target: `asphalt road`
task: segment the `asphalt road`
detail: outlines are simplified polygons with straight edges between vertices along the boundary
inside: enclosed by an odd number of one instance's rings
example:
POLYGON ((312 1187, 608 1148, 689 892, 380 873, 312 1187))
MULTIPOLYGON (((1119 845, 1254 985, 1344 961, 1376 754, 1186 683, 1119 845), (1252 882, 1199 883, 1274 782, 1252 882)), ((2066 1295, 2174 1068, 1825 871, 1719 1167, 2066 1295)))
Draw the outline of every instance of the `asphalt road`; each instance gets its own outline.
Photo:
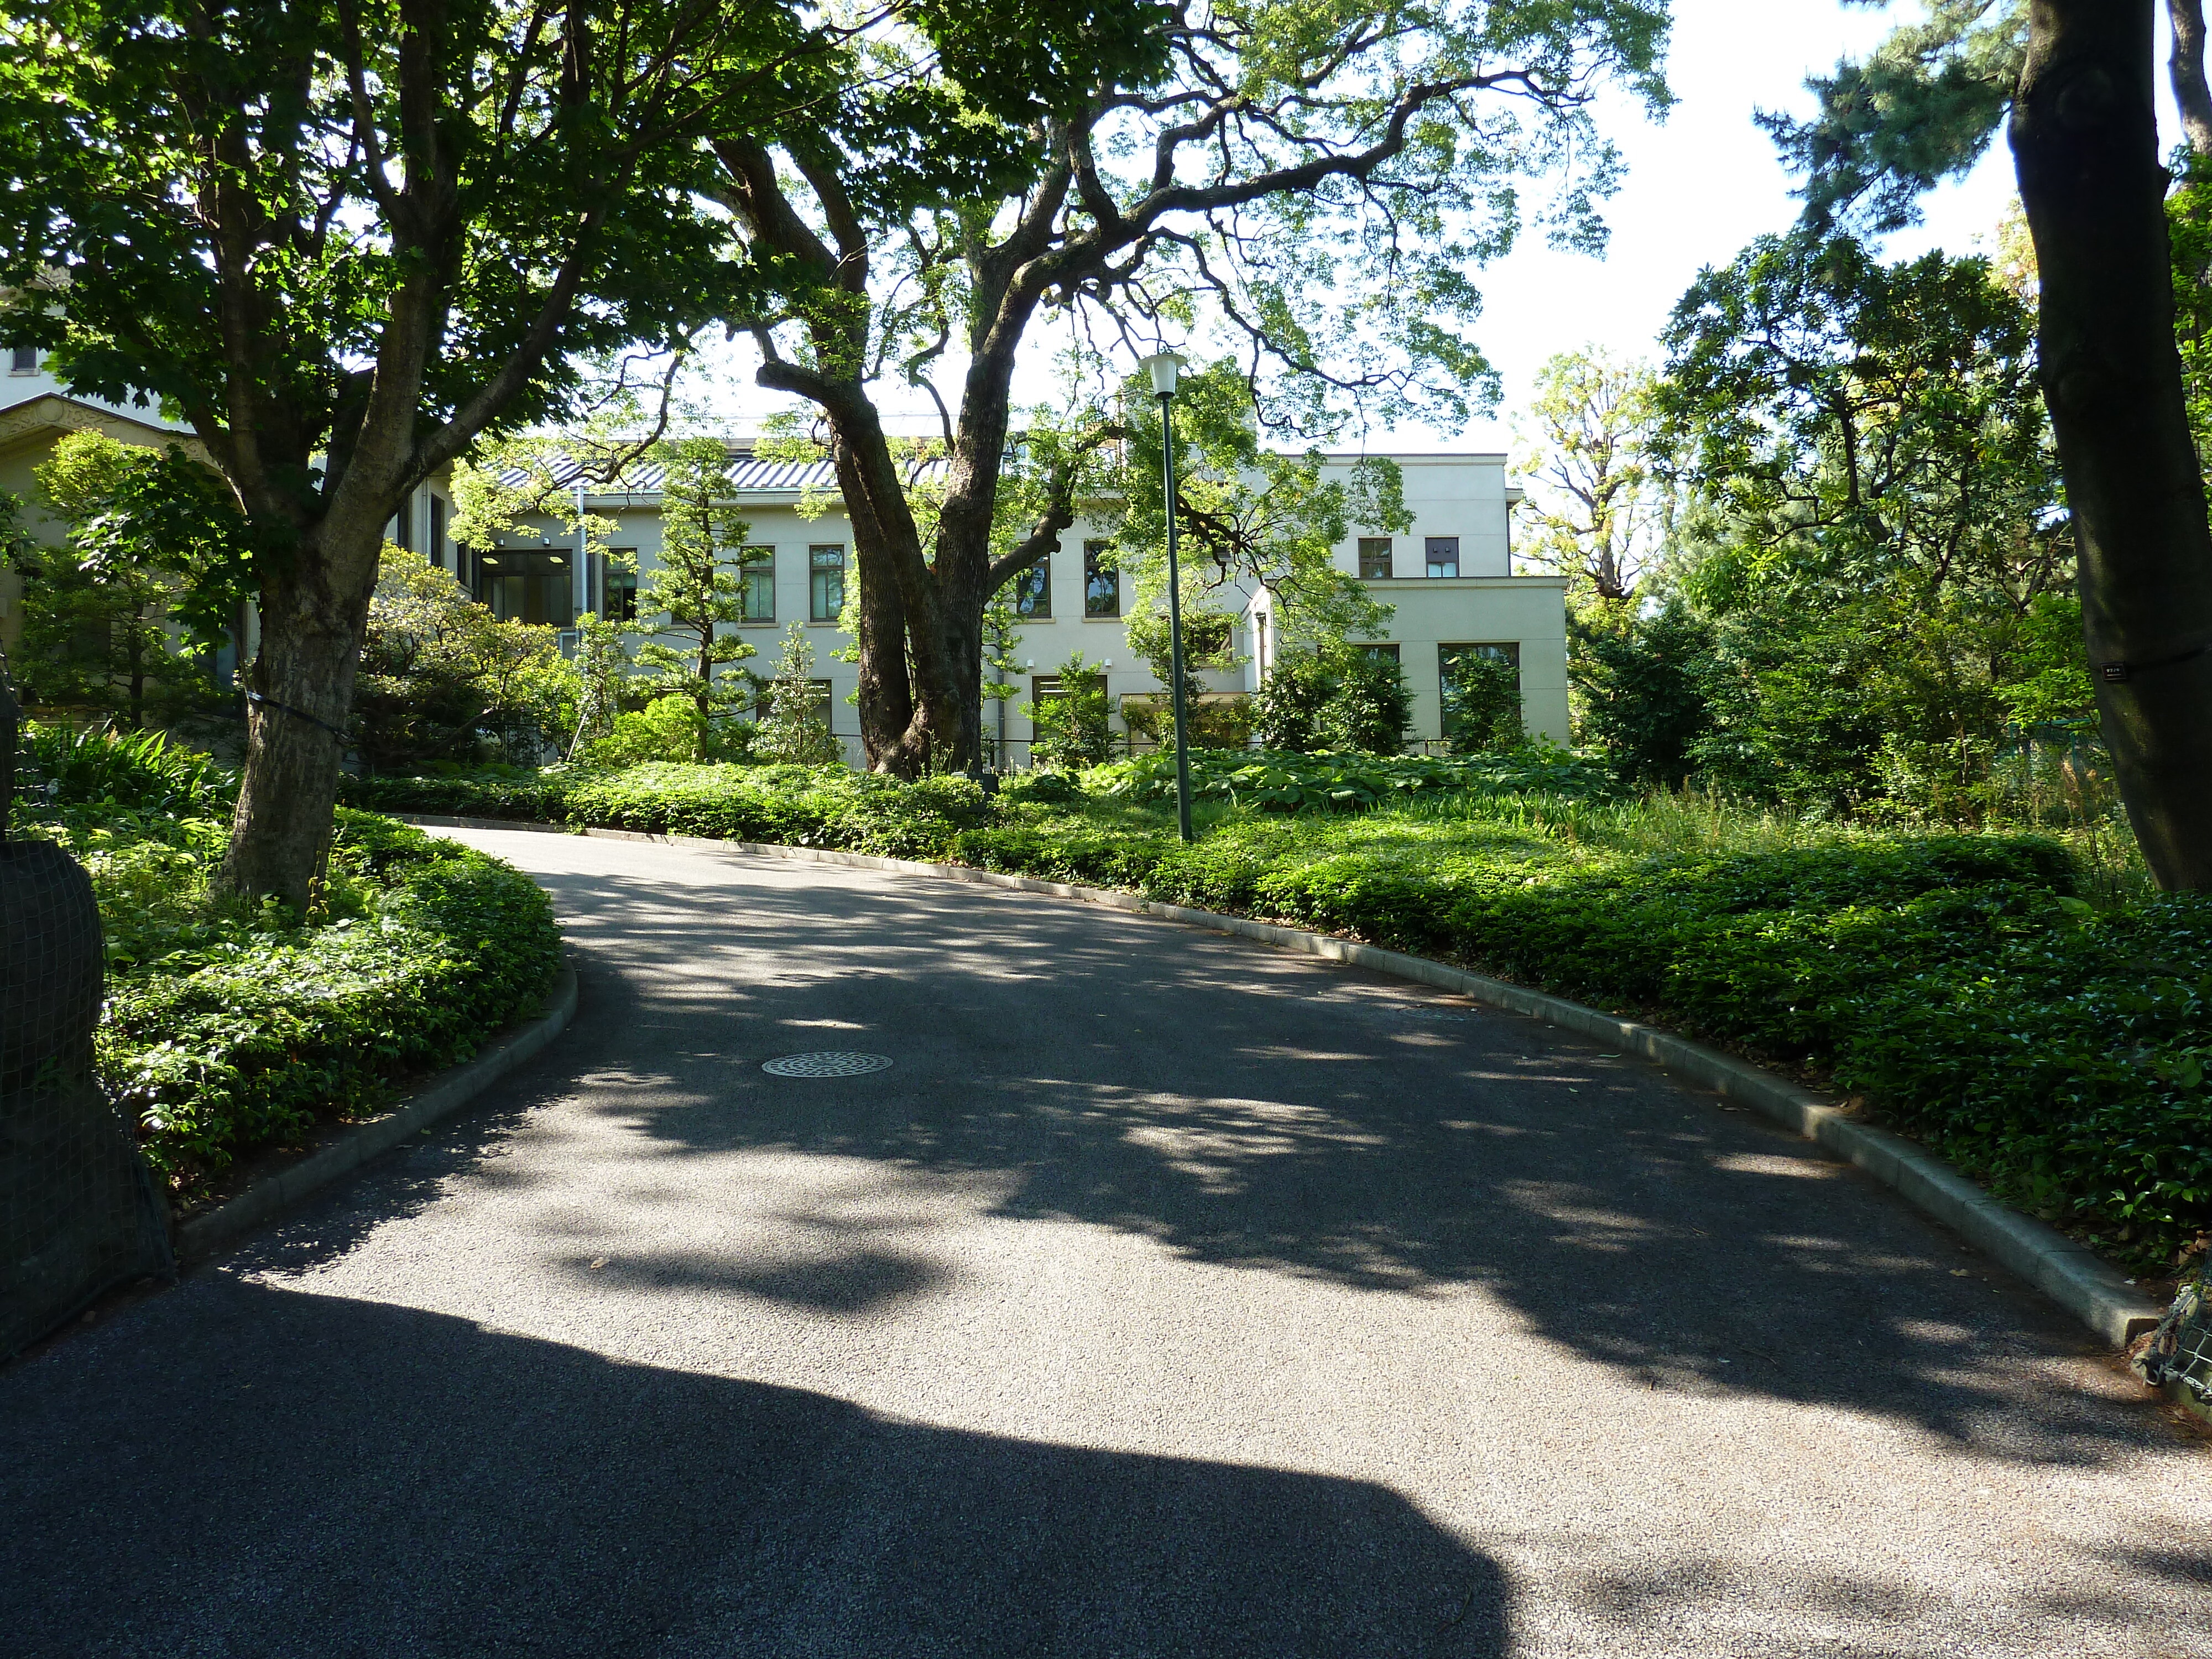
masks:
POLYGON ((1122 913, 963 885, 603 840, 466 832, 540 875, 582 956, 583 1006, 574 1029, 486 1102, 215 1263, 0 1373, 0 1651, 10 1656, 2187 1656, 2212 1654, 2212 1459, 2059 1316, 1882 1191, 1741 1113, 1544 1027, 1355 970, 1122 913), (779 1080, 763 1061, 818 1048, 888 1054, 891 1069, 848 1080, 779 1080))

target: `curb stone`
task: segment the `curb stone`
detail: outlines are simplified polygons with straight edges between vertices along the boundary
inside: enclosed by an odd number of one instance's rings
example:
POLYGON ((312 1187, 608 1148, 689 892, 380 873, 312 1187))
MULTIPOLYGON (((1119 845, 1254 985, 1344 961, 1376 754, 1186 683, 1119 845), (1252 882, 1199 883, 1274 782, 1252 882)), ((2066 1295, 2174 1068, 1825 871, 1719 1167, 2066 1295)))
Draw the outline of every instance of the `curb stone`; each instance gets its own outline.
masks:
MULTIPOLYGON (((2003 1205, 1944 1161, 1900 1136, 1856 1121, 1852 1109, 1758 1066, 1670 1032, 1553 995, 1433 961, 1333 936, 1144 899, 1135 894, 946 865, 836 851, 611 830, 586 829, 586 836, 640 842, 954 880, 1093 902, 1217 931, 1425 983, 1621 1048, 1685 1081, 1754 1109, 1856 1167, 2037 1289, 2116 1350, 2156 1326, 2163 1314, 2118 1270, 2054 1228, 2003 1205)), ((576 831, 565 828, 497 820, 392 814, 425 826, 576 831)))
POLYGON ((538 1014, 470 1060, 444 1073, 387 1114, 343 1131, 334 1142, 286 1170, 255 1182, 219 1207, 185 1221, 176 1228, 175 1253, 180 1264, 204 1258, 216 1249, 461 1108, 549 1044, 566 1026, 578 1006, 578 980, 574 965, 564 961, 547 1004, 538 1014))

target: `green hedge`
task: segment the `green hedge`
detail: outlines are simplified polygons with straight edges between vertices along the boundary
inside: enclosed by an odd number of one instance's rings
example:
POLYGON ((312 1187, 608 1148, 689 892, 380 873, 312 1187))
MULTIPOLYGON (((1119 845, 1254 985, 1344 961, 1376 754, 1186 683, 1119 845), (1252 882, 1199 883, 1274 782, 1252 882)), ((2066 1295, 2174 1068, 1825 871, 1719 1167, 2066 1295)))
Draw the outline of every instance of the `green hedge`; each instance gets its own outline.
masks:
POLYGON ((2033 836, 1894 834, 1752 854, 1658 856, 1583 846, 1472 815, 1284 811, 1283 803, 1248 803, 1186 848, 1157 808, 1131 800, 1127 764, 1087 774, 1088 793, 1053 778, 1019 781, 992 803, 959 778, 911 787, 831 769, 653 767, 562 784, 567 822, 948 860, 993 870, 1142 891, 1161 900, 1283 921, 1434 957, 1662 1022, 1769 1062, 1799 1066, 1858 1094, 2011 1199, 2090 1233, 2124 1257, 2148 1267, 2212 1225, 2212 896, 2175 896, 2100 911, 2077 896, 2075 866, 2063 847, 2033 836))
POLYGON ((213 899, 208 888, 226 843, 234 779, 204 759, 149 738, 30 728, 24 754, 32 787, 14 815, 14 833, 56 839, 87 866, 100 906, 108 963, 108 1000, 95 1042, 102 1081, 138 1125, 149 1160, 188 1198, 238 1157, 269 1145, 297 1142, 319 1121, 386 1104, 416 1079, 468 1057, 491 1035, 541 1006, 559 967, 561 942, 546 895, 522 872, 493 857, 380 817, 340 810, 322 913, 305 921, 273 902, 255 908, 213 899))

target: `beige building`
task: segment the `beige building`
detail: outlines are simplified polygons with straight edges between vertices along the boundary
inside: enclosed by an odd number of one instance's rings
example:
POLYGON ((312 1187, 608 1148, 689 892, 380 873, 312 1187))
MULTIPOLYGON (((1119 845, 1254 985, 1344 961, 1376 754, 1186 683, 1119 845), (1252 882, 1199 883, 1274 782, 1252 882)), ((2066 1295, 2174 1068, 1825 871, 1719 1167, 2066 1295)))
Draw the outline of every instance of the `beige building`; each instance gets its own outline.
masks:
MULTIPOLYGON (((1509 487, 1501 453, 1397 454, 1412 528, 1385 538, 1352 533, 1337 550, 1338 568, 1364 580, 1394 614, 1382 648, 1398 657, 1414 699, 1408 744, 1419 749, 1442 745, 1443 673, 1454 653, 1477 650, 1514 661, 1520 672, 1525 728, 1563 744, 1569 738, 1563 578, 1510 574, 1510 511, 1519 493, 1509 487)), ((857 762, 856 667, 835 655, 853 643, 836 623, 852 571, 849 524, 840 509, 804 517, 802 501, 836 501, 831 469, 763 461, 739 447, 729 465, 730 490, 750 526, 750 559, 744 569, 746 620, 730 629, 757 645, 756 670, 771 667, 781 633, 796 621, 814 641, 817 674, 833 726, 857 762)), ((415 508, 414 542, 502 616, 567 628, 580 611, 634 615, 635 587, 657 565, 659 546, 658 471, 639 466, 619 491, 589 490, 585 507, 617 525, 607 545, 635 557, 631 573, 580 554, 577 538, 549 518, 474 553, 454 549, 442 536, 448 510, 436 492, 425 489, 415 508)), ((1056 666, 1078 651, 1105 677, 1119 735, 1123 698, 1161 693, 1163 685, 1130 649, 1123 616, 1124 583, 1096 560, 1107 532, 1080 520, 1018 590, 1019 642, 1013 653, 1030 695, 1003 710, 1009 761, 1021 765, 1036 732, 1020 708, 1053 688, 1056 666)), ((1239 620, 1232 647, 1237 667, 1199 676, 1215 692, 1253 691, 1276 653, 1276 633, 1266 591, 1238 590, 1229 600, 1239 620)), ((998 735, 1000 709, 986 705, 986 736, 998 735)))

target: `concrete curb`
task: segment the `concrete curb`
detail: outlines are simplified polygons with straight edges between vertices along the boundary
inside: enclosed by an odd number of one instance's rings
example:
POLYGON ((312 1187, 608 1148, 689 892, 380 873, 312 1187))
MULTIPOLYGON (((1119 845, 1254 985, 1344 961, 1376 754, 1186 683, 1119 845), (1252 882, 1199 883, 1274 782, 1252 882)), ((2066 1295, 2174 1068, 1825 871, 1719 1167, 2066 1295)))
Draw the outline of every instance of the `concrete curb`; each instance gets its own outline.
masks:
MULTIPOLYGON (((1423 958, 1331 936, 1142 899, 1136 895, 975 869, 829 850, 592 829, 583 835, 950 879, 1085 901, 1200 927, 1435 986, 1632 1052, 1679 1079, 1755 1109, 1860 1169, 2039 1290, 2117 1350, 2156 1325, 2163 1314, 2116 1269, 2052 1227, 2009 1208, 1929 1152, 1899 1136, 1855 1121, 1851 1109, 1771 1073, 1673 1033, 1543 993, 1423 958)), ((409 817, 407 822, 443 827, 555 829, 497 820, 409 817)))
POLYGON ((451 1069, 386 1115, 347 1130, 336 1141, 291 1168, 257 1182, 219 1207, 182 1223, 176 1230, 175 1251, 179 1263, 203 1259, 218 1247, 461 1108, 543 1048, 566 1027, 578 1004, 578 980, 574 967, 564 963, 546 1007, 532 1019, 459 1066, 451 1069))

